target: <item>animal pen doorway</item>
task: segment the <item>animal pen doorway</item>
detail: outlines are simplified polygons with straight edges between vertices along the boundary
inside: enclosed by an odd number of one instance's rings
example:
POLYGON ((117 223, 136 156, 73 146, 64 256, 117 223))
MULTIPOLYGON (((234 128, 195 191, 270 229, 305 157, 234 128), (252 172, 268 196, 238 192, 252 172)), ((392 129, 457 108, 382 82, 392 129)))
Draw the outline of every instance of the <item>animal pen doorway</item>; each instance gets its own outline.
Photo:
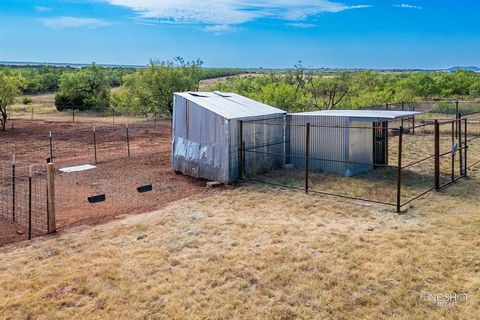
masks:
POLYGON ((242 142, 239 157, 241 177, 247 180, 303 191, 307 193, 339 197, 391 206, 398 212, 432 190, 440 190, 467 176, 468 171, 478 164, 480 147, 473 142, 479 138, 480 130, 470 128, 467 118, 440 121, 436 120, 422 121, 419 125, 415 125, 415 115, 400 116, 390 120, 372 121, 344 121, 337 117, 325 121, 312 124, 308 118, 298 120, 288 115, 286 117, 255 121, 243 121, 240 138, 242 142), (259 142, 244 132, 260 132, 267 129, 271 126, 283 126, 284 134, 271 140, 259 142), (280 163, 277 167, 267 170, 254 166, 258 157, 270 163, 280 163), (245 130, 250 126, 254 126, 255 130, 245 130))

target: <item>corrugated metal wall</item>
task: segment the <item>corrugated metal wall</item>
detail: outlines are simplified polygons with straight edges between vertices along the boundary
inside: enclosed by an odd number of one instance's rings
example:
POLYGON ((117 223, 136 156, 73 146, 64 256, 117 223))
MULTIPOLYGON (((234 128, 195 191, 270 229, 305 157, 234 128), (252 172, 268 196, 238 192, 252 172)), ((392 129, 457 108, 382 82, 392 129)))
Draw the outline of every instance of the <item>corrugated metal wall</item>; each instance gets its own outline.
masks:
POLYGON ((373 169, 373 122, 357 121, 351 121, 349 126, 354 127, 349 129, 350 133, 349 138, 349 161, 360 163, 370 164, 372 165, 354 164, 350 164, 346 172, 346 176, 352 176, 373 169))
POLYGON ((229 182, 228 152, 229 148, 228 131, 228 121, 214 113, 195 104, 179 96, 175 96, 174 100, 174 104, 172 148, 172 168, 185 174, 194 177, 220 181, 227 183, 229 182))
MULTIPOLYGON (((285 128, 285 115, 279 114, 258 117, 249 119, 243 122, 243 138, 245 145, 245 176, 251 176, 266 172, 266 171, 279 168, 285 164, 285 140, 284 136, 285 128)), ((238 179, 238 158, 239 140, 238 136, 240 121, 235 121, 231 126, 232 141, 231 142, 231 153, 233 157, 231 160, 231 169, 232 179, 238 179)))
POLYGON ((335 161, 344 161, 348 160, 349 148, 348 142, 349 138, 349 128, 332 128, 336 126, 344 127, 349 125, 349 119, 344 117, 330 117, 310 115, 294 115, 289 115, 288 121, 290 130, 290 156, 289 160, 296 168, 305 169, 306 141, 306 125, 310 122, 310 158, 325 159, 327 160, 310 160, 309 165, 310 170, 323 171, 346 175, 347 169, 347 164, 335 161), (330 126, 328 127, 314 127, 316 126, 330 126))
MULTIPOLYGON (((306 124, 310 122, 310 169, 329 172, 350 176, 373 169, 373 136, 372 121, 352 121, 347 117, 341 117, 310 115, 288 115, 278 114, 246 118, 243 122, 243 137, 245 144, 245 174, 249 176, 276 169, 287 163, 292 163, 296 168, 305 169, 306 124), (349 164, 344 161, 358 162, 367 164, 349 164)), ((176 94, 174 101, 172 152, 172 168, 190 176, 228 183, 236 182, 239 177, 240 119, 228 120, 176 94)))
MULTIPOLYGON (((174 95, 172 151, 172 168, 189 176, 228 183, 236 182, 239 178, 239 150, 240 146, 239 131, 240 119, 228 120, 180 96, 174 95)), ((274 126, 249 122, 244 125, 243 131, 246 147, 250 148, 255 145, 269 144, 283 141, 284 126, 274 126)), ((283 157, 245 152, 246 168, 252 168, 256 173, 280 167, 284 162, 283 157)), ((276 145, 258 150, 264 152, 283 154, 283 145, 276 145)), ((281 117, 280 121, 283 123, 283 114, 245 118, 249 121, 281 117)), ((264 120, 270 122, 279 120, 264 120)))

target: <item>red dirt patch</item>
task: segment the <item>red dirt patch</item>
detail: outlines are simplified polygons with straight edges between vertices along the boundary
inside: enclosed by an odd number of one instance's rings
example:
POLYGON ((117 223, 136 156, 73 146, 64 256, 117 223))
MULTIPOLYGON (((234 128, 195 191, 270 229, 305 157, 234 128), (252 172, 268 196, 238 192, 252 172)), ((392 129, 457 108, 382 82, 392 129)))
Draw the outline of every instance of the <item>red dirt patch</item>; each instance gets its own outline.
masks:
MULTIPOLYGON (((8 164, 11 158, 11 153, 15 149, 17 159, 24 164, 35 163, 35 171, 45 167, 46 160, 50 154, 48 134, 52 131, 53 141, 53 152, 56 170, 56 209, 57 229, 61 231, 75 226, 104 223, 119 216, 145 212, 157 209, 178 200, 196 195, 207 195, 219 191, 205 188, 205 181, 175 174, 171 168, 171 130, 169 121, 165 121, 156 126, 150 125, 129 125, 130 151, 131 155, 129 159, 126 141, 126 130, 124 125, 107 125, 101 124, 96 126, 97 154, 98 164, 94 160, 93 132, 91 124, 20 120, 16 120, 13 129, 0 133, 0 137, 6 142, 7 152, 0 154, 0 163, 8 164), (97 165, 96 169, 74 173, 64 173, 57 170, 61 167, 79 165, 88 163, 97 165), (107 197, 105 202, 93 204, 88 203, 87 197, 104 193, 107 197), (154 191, 141 194, 137 191, 137 187, 152 183, 154 191)), ((4 236, 0 237, 0 245, 25 239, 25 235, 17 235, 14 224, 0 219, 0 230, 4 236)))

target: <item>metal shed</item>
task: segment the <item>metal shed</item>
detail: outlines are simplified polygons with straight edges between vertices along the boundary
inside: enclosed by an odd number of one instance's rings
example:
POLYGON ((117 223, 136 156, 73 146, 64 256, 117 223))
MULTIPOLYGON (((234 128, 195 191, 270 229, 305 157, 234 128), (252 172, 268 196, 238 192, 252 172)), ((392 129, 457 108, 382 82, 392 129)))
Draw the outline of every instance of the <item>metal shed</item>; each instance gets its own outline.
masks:
POLYGON ((288 128, 287 133, 288 149, 287 153, 291 156, 286 160, 297 168, 305 168, 306 140, 305 128, 307 123, 310 123, 310 156, 309 169, 335 173, 345 176, 352 176, 373 169, 375 165, 388 164, 388 122, 416 116, 421 112, 403 111, 350 110, 326 110, 289 114, 287 118, 288 128))
MULTIPOLYGON (((274 126, 256 125, 253 121, 240 129, 240 120, 246 120, 250 121, 277 118, 284 122, 286 112, 250 99, 234 93, 210 92, 187 92, 174 94, 173 113, 172 166, 174 170, 190 176, 227 183, 231 183, 239 180, 239 151, 241 146, 240 137, 240 131, 242 130, 245 144, 250 145, 252 141, 266 144, 284 137, 284 126, 274 126)), ((245 161, 254 165, 260 170, 267 170, 282 166, 284 158, 272 156, 259 156, 252 154, 245 154, 245 161)), ((277 149, 271 151, 279 153, 277 149)), ((271 148, 279 148, 277 145, 271 148)))

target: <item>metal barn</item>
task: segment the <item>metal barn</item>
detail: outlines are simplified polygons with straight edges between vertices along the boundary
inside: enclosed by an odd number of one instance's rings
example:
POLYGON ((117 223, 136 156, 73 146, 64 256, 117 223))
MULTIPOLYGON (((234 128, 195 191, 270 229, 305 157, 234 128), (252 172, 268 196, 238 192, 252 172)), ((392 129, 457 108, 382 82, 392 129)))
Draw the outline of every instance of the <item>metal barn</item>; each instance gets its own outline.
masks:
MULTIPOLYGON (((227 183, 231 183, 239 180, 239 168, 240 162, 239 153, 241 146, 240 135, 242 135, 246 145, 261 143, 267 144, 284 138, 284 126, 268 126, 260 124, 256 125, 254 121, 275 118, 284 123, 286 111, 281 110, 233 93, 209 92, 174 93, 173 114, 172 165, 174 170, 190 176, 227 183), (248 125, 240 125, 240 121, 248 121, 248 125)), ((284 164, 284 158, 268 155, 260 156, 256 154, 245 153, 244 158, 245 163, 261 170, 274 169, 284 164)), ((273 153, 281 153, 276 149, 284 147, 275 145, 269 151, 273 153)))
POLYGON ((421 112, 403 111, 348 110, 327 110, 289 114, 287 118, 287 133, 288 149, 287 153, 291 156, 286 160, 297 168, 305 168, 306 141, 305 126, 310 123, 310 153, 309 169, 335 173, 349 177, 373 169, 375 165, 388 164, 388 126, 389 122, 413 117, 421 112))

